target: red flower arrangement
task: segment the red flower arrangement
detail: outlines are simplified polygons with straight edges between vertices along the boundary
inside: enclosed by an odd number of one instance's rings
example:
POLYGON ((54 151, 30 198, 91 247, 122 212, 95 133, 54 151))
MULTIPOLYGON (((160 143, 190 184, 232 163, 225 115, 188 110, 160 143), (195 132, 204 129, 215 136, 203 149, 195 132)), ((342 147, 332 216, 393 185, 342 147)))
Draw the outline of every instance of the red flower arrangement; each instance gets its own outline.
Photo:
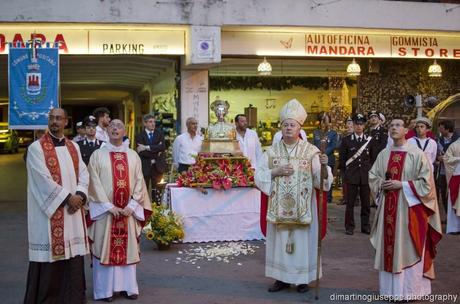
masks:
POLYGON ((179 187, 211 187, 218 190, 221 189, 227 190, 233 187, 250 187, 254 185, 254 170, 246 157, 227 157, 217 156, 211 153, 201 153, 197 156, 196 163, 189 168, 188 171, 184 172, 178 176, 177 183, 179 187))

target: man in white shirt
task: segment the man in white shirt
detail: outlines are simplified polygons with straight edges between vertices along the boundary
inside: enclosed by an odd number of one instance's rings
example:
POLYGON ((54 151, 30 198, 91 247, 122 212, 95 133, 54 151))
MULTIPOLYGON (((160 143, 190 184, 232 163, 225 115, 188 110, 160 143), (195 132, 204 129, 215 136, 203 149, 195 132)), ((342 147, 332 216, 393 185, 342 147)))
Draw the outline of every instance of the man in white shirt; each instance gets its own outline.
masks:
POLYGON ((256 132, 253 130, 247 128, 247 117, 243 114, 238 114, 235 118, 235 124, 237 133, 235 138, 238 140, 240 148, 244 156, 246 156, 250 161, 253 168, 257 167, 258 160, 261 158, 263 153, 260 141, 256 132))
POLYGON ((195 158, 197 154, 201 151, 202 142, 203 140, 202 136, 197 133, 198 126, 198 122, 194 117, 189 117, 186 121, 187 132, 180 135, 174 140, 173 147, 173 164, 175 168, 177 168, 178 172, 182 172, 187 171, 189 167, 195 163, 195 158))
POLYGON ((425 117, 417 118, 415 129, 416 129, 416 137, 412 137, 408 139, 408 143, 412 145, 417 147, 423 151, 427 157, 431 165, 431 169, 433 169, 433 165, 436 160, 437 152, 437 145, 436 141, 427 136, 428 131, 432 128, 432 124, 431 120, 425 117))
POLYGON ((96 138, 99 140, 107 143, 109 140, 107 129, 111 119, 110 116, 110 112, 107 108, 103 107, 98 107, 100 108, 95 109, 93 113, 96 119, 97 124, 96 131, 96 138))

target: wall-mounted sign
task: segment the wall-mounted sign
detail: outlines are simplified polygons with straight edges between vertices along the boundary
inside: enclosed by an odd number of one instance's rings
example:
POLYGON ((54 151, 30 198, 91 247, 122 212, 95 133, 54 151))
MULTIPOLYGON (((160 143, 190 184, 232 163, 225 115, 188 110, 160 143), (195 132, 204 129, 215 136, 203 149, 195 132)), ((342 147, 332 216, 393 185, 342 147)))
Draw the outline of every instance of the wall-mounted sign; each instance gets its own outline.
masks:
POLYGON ((197 57, 203 59, 212 59, 213 57, 213 41, 210 39, 204 39, 198 41, 197 57))
POLYGON ((0 54, 7 54, 10 42, 15 46, 19 45, 23 46, 30 40, 37 37, 45 46, 47 42, 52 45, 56 44, 59 48, 60 54, 105 54, 110 55, 123 54, 156 55, 181 55, 185 54, 185 32, 182 30, 149 30, 125 29, 121 30, 105 29, 91 29, 87 30, 71 29, 53 30, 46 28, 36 28, 15 30, 11 29, 2 30, 0 26, 0 54))
POLYGON ((324 32, 320 31, 284 33, 278 32, 235 32, 231 31, 222 33, 222 55, 229 55, 289 56, 339 57, 410 58, 433 58, 460 59, 460 35, 436 33, 430 34, 409 34, 397 31, 390 33, 374 32, 362 33, 344 30, 340 32, 324 32))

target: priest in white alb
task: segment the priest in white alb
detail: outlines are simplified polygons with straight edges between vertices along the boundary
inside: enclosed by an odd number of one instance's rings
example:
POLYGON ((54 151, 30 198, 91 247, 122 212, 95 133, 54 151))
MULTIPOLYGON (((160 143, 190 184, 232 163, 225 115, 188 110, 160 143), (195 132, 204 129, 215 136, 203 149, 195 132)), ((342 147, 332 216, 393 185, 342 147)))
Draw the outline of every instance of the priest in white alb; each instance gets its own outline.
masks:
POLYGON ((151 214, 151 205, 143 177, 140 158, 136 152, 123 145, 123 137, 125 133, 125 127, 122 121, 115 119, 110 122, 108 129, 109 142, 92 154, 88 168, 90 176, 90 183, 88 192, 89 200, 89 209, 91 221, 88 230, 91 248, 93 267, 93 295, 96 300, 112 301, 114 292, 118 292, 127 299, 137 299, 139 293, 136 275, 136 264, 140 262, 140 249, 138 241, 144 223, 151 214))
POLYGON ((434 260, 436 253, 436 247, 442 236, 438 205, 435 186, 430 162, 422 150, 407 143, 405 137, 407 130, 402 119, 392 119, 389 128, 390 136, 393 141, 393 145, 381 151, 369 173, 369 185, 378 207, 375 216, 371 233, 371 243, 376 251, 374 266, 379 272, 379 290, 381 295, 385 295, 396 301, 407 300, 413 300, 431 293, 431 280, 435 279, 434 266, 434 260))
POLYGON ((67 139, 64 135, 64 128, 68 122, 67 114, 64 109, 56 108, 50 111, 48 117, 49 132, 29 146, 27 158, 27 197, 29 266, 24 303, 85 303, 84 255, 89 254, 89 247, 83 208, 85 204, 89 180, 87 169, 82 159, 77 143, 67 139))
POLYGON ((458 139, 450 145, 444 156, 444 162, 446 170, 446 177, 448 188, 448 195, 447 218, 447 224, 446 233, 455 234, 460 234, 460 197, 459 193, 460 187, 460 139, 458 139))
MULTIPOLYGON (((319 223, 318 218, 318 205, 320 188, 321 164, 327 165, 328 158, 326 154, 321 154, 318 148, 299 137, 301 127, 307 116, 306 109, 294 98, 282 107, 280 114, 282 133, 282 140, 274 144, 265 152, 256 169, 255 180, 257 187, 269 197, 267 216, 266 257, 265 275, 276 280, 273 285, 269 288, 269 292, 276 292, 287 288, 292 284, 297 285, 297 291, 302 293, 308 291, 308 283, 316 279, 317 267, 317 252, 319 223)), ((324 202, 327 198, 327 193, 332 183, 332 175, 331 170, 328 166, 324 173, 322 214, 321 221, 321 236, 325 236, 327 218, 326 211, 327 206, 324 202)))

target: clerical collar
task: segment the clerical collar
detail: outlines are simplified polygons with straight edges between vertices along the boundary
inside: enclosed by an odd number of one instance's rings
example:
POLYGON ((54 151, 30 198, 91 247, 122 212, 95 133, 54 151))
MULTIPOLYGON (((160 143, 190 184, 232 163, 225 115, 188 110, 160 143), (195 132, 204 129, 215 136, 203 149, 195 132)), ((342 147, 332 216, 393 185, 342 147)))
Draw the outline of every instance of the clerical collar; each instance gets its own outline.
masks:
POLYGON ((120 146, 116 146, 109 142, 107 142, 104 146, 105 149, 109 150, 109 152, 124 152, 126 153, 129 149, 130 148, 125 145, 121 144, 120 146))
POLYGON ((394 143, 391 147, 391 150, 396 151, 406 151, 408 147, 408 145, 407 141, 401 146, 395 146, 394 143))
POLYGON ((48 134, 51 136, 54 146, 65 146, 65 136, 62 136, 62 138, 58 138, 50 132, 48 134))

